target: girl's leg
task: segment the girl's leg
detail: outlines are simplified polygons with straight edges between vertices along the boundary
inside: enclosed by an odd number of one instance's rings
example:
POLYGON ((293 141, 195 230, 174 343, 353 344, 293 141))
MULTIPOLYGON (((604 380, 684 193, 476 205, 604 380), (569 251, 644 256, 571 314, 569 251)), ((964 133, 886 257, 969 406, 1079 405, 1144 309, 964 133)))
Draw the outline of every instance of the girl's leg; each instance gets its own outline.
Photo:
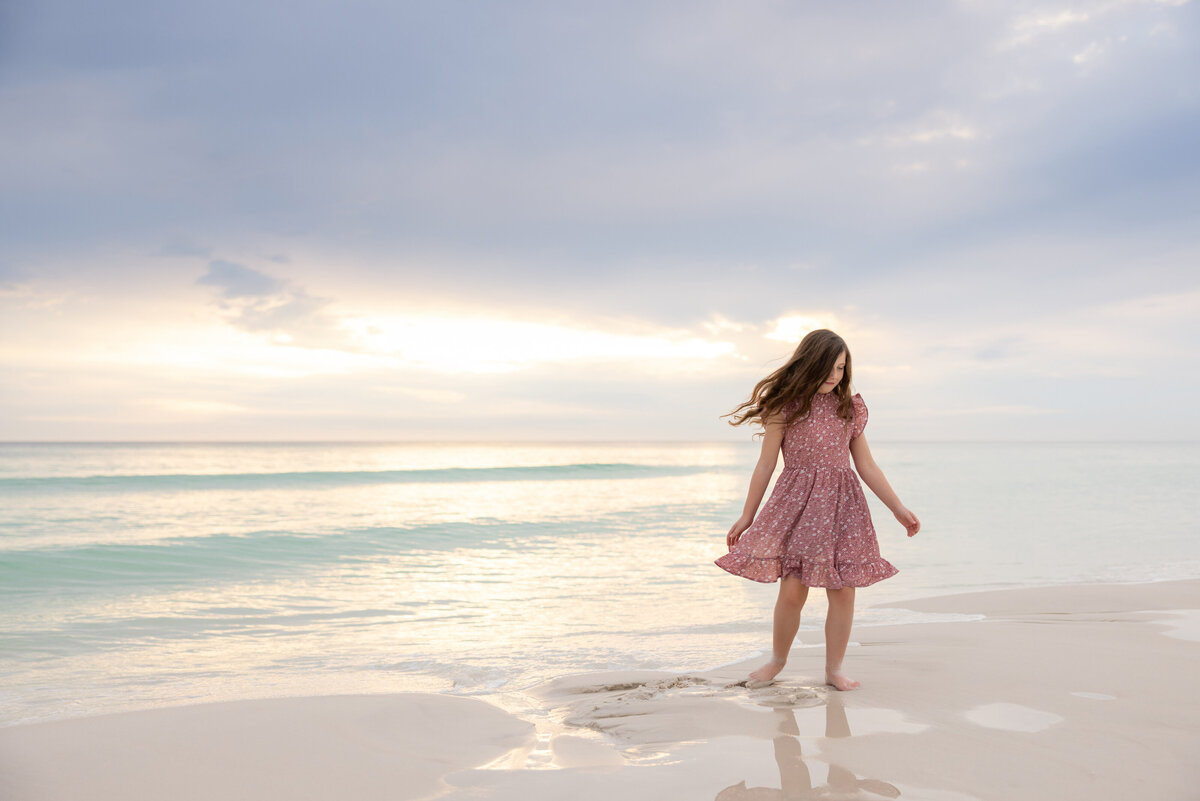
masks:
POLYGON ((773 634, 773 659, 750 674, 750 679, 756 681, 770 681, 781 671, 785 664, 798 629, 802 608, 807 598, 808 588, 795 576, 786 576, 781 579, 780 589, 774 611, 773 634))
POLYGON ((827 589, 828 611, 825 627, 826 643, 826 682, 843 691, 857 688, 860 683, 845 676, 841 671, 841 666, 849 640, 853 620, 855 593, 853 586, 840 589, 827 589))

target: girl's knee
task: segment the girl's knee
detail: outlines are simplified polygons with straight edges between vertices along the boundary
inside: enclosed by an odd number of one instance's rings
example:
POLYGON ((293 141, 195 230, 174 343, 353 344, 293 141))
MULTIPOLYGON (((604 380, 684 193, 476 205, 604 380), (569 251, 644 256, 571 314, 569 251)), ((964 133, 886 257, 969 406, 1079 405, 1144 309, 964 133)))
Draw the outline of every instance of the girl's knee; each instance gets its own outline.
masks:
POLYGON ((794 605, 801 605, 805 602, 808 592, 808 586, 803 584, 798 578, 790 577, 785 577, 781 582, 779 597, 782 602, 794 605))
POLYGON ((855 588, 851 587, 846 587, 838 589, 827 589, 827 598, 830 605, 853 605, 855 597, 855 588))

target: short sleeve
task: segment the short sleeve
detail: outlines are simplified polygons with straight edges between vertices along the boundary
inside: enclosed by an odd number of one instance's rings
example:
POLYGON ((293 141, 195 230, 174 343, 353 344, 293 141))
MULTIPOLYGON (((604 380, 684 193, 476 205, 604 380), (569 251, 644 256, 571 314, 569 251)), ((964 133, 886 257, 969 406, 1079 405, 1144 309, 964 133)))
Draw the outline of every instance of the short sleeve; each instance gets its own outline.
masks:
POLYGON ((860 394, 855 394, 852 398, 853 417, 851 431, 851 440, 861 435, 867 423, 868 417, 868 412, 867 407, 860 394))

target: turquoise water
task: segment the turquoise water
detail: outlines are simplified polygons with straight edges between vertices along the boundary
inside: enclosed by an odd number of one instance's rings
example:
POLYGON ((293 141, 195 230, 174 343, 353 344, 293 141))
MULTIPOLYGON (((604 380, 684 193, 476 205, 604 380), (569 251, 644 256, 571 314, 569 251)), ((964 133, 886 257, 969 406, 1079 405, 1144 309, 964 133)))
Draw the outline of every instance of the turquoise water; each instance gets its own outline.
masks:
MULTIPOLYGON (((693 670, 734 661, 768 646, 775 586, 740 580, 711 565, 742 505, 758 449, 749 443, 363 444, 0 444, 0 725, 194 701, 268 696, 414 690, 479 694, 522 687, 566 672, 629 668, 693 670)), ((1095 581, 1142 581, 1200 576, 1199 500, 1200 445, 1190 443, 873 443, 873 453, 902 499, 922 519, 923 531, 912 540, 868 491, 883 554, 901 574, 858 593, 857 626, 945 617, 870 608, 871 603, 978 589, 1095 581)), ((816 592, 800 633, 801 646, 820 643, 824 601, 816 592)))

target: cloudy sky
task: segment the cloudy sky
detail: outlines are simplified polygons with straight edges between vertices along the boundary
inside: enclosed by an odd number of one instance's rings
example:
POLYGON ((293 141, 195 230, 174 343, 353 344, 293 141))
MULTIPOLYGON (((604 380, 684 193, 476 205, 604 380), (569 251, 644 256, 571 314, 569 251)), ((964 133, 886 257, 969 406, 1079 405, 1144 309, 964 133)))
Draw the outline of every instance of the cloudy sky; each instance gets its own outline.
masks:
POLYGON ((830 327, 847 338, 875 440, 1198 439, 1200 424, 1200 3, 1183 0, 884 2, 357 2, 16 0, 0 5, 0 440, 307 439, 748 439, 721 418, 814 327, 830 327))

